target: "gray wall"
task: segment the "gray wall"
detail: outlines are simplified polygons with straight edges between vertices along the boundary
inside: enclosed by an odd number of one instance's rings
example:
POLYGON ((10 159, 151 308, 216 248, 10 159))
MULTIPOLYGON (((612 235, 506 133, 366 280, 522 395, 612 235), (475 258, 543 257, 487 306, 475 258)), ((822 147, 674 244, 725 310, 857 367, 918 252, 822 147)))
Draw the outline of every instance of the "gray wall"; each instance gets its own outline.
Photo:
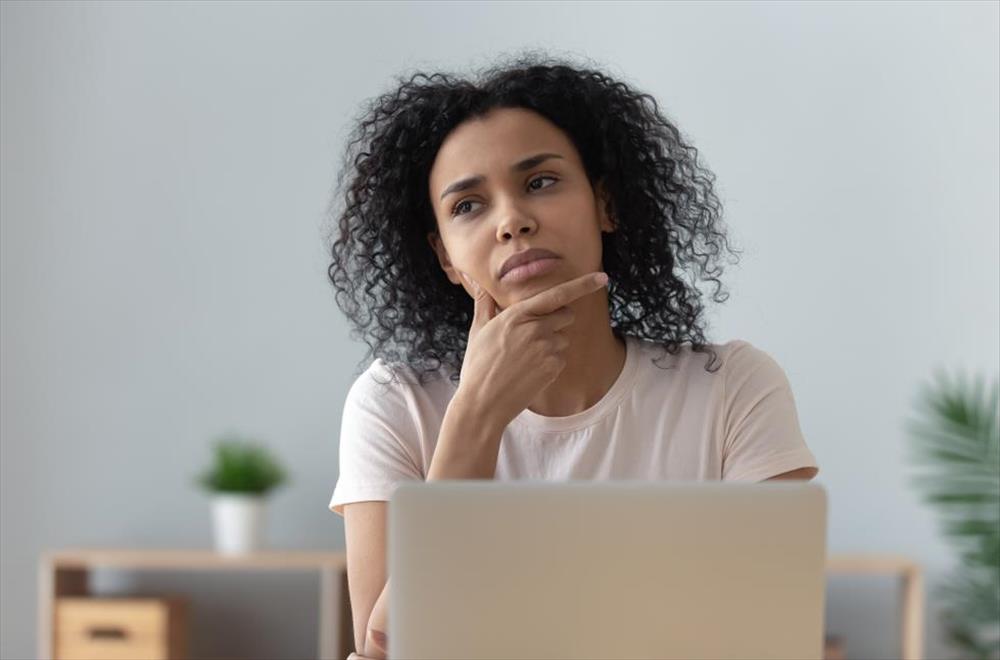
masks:
MULTIPOLYGON (((365 347, 351 340, 325 280, 324 213, 348 123, 363 100, 386 90, 393 75, 415 67, 461 70, 523 47, 547 46, 554 55, 584 56, 656 96, 715 172, 734 239, 747 249, 741 267, 729 270, 730 302, 712 313, 711 340, 747 339, 774 355, 790 377, 804 430, 830 496, 829 551, 901 553, 923 562, 932 586, 953 564, 932 514, 907 485, 902 425, 917 387, 937 365, 998 373, 998 315, 998 4, 994 3, 407 3, 335 4, 2 2, 2 615, 0 657, 25 658, 35 654, 35 566, 42 549, 84 545, 209 547, 209 500, 189 482, 208 460, 208 440, 228 428, 258 435, 280 452, 294 479, 271 500, 269 539, 276 548, 343 548, 343 521, 325 508, 335 482, 341 404, 365 347)), ((99 590, 184 591, 202 618, 193 639, 195 657, 308 657, 315 647, 315 586, 307 577, 115 573, 97 576, 99 590), (204 617, 248 625, 239 635, 220 639, 204 617)), ((831 583, 827 606, 831 631, 847 635, 851 657, 893 657, 897 586, 890 580, 851 578, 831 583)), ((928 656, 947 657, 929 598, 928 656)))

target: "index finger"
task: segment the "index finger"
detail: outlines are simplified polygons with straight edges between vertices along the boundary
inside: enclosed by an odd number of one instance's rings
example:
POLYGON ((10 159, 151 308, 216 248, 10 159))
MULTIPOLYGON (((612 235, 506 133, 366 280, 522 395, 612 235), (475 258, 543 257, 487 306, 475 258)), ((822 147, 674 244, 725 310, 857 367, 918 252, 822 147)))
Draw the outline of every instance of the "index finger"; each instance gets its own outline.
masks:
POLYGON ((566 282, 562 283, 515 304, 510 307, 519 307, 522 311, 539 316, 548 314, 584 296, 600 289, 608 282, 607 274, 600 272, 587 274, 566 282))

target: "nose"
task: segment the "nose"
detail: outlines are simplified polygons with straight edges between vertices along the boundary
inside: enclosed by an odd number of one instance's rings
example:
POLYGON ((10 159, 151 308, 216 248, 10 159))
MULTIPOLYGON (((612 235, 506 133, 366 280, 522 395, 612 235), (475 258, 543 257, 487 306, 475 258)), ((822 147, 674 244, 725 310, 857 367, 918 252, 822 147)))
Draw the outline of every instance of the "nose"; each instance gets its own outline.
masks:
POLYGON ((504 241, 510 240, 515 235, 527 235, 533 233, 537 227, 535 222, 522 216, 515 219, 501 223, 498 228, 498 236, 504 241))

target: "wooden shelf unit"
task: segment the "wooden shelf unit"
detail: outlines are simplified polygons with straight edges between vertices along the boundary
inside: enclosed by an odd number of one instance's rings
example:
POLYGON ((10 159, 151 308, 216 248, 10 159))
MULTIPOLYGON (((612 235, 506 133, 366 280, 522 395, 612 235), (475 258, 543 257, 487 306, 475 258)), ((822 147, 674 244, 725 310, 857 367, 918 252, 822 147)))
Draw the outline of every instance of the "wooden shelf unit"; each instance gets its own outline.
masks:
MULTIPOLYGON (((346 554, 342 552, 306 551, 265 551, 237 557, 222 555, 210 550, 126 549, 74 549, 43 553, 39 566, 38 631, 39 658, 51 658, 54 646, 54 599, 60 596, 89 596, 89 571, 97 567, 129 570, 241 570, 248 571, 271 570, 299 570, 318 571, 320 578, 318 657, 322 660, 345 659, 353 650, 353 629, 347 585, 346 554)), ((902 577, 903 593, 901 601, 900 660, 922 660, 924 593, 923 573, 919 564, 904 556, 873 554, 830 555, 827 560, 826 574, 888 574, 902 577)))
POLYGON ((870 574, 893 575, 902 578, 902 597, 900 601, 900 660, 923 660, 924 614, 924 586, 923 571, 920 565, 911 559, 898 555, 868 554, 844 554, 828 556, 826 574, 870 574))
POLYGON ((126 549, 71 549, 43 553, 39 564, 38 585, 38 646, 40 658, 53 658, 55 599, 61 596, 90 596, 89 573, 94 568, 107 568, 127 570, 228 571, 317 571, 320 577, 318 656, 322 660, 344 659, 353 649, 353 626, 350 613, 346 577, 346 555, 341 552, 303 551, 264 551, 241 556, 228 556, 210 550, 126 549))

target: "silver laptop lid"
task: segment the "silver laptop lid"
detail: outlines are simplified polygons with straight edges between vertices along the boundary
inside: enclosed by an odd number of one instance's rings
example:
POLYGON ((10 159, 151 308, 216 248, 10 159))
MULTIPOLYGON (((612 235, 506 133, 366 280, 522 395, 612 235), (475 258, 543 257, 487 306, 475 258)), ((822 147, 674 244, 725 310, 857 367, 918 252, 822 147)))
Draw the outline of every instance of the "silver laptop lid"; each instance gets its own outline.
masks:
POLYGON ((439 481, 402 484, 393 494, 389 508, 389 575, 391 580, 388 642, 389 658, 688 658, 823 658, 827 502, 825 490, 818 484, 794 481, 755 483, 710 482, 574 481, 439 481))

